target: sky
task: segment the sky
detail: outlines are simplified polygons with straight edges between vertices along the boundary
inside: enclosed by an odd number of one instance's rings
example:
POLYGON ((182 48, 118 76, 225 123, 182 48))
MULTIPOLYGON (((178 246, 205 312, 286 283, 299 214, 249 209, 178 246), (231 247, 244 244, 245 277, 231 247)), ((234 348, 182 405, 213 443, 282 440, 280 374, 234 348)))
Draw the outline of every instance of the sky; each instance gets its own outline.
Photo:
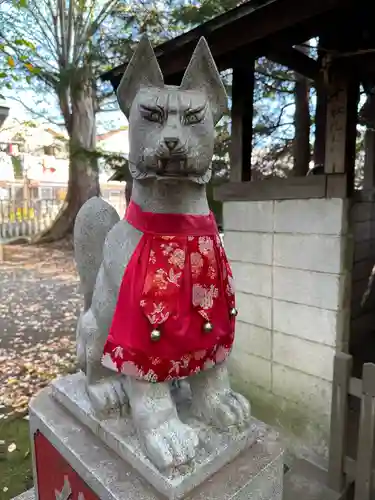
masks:
MULTIPOLYGON (((14 118, 21 122, 32 120, 41 123, 45 123, 52 128, 57 130, 58 128, 55 122, 56 121, 50 122, 46 114, 44 119, 37 115, 34 115, 27 110, 25 108, 21 103, 11 98, 11 91, 8 90, 1 93, 5 98, 6 102, 10 109, 9 118, 14 118)), ((101 113, 97 114, 97 131, 99 134, 107 131, 119 128, 122 126, 127 125, 127 120, 121 110, 101 113)), ((20 93, 17 97, 27 103, 31 108, 33 105, 33 101, 37 110, 37 104, 35 103, 33 91, 29 91, 25 90, 24 92, 20 93)), ((57 117, 59 113, 56 107, 56 113, 53 114, 57 117)), ((57 123, 61 122, 61 117, 60 117, 57 123)))

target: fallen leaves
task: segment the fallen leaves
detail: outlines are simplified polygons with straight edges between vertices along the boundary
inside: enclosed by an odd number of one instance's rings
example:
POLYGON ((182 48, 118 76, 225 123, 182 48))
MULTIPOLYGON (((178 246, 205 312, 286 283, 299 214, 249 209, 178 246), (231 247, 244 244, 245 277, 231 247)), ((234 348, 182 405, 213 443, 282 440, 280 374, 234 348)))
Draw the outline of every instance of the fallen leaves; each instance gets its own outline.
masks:
POLYGON ((23 343, 21 356, 17 349, 0 349, 0 401, 8 410, 7 414, 0 414, 4 418, 13 414, 21 414, 26 412, 30 397, 35 394, 57 376, 71 372, 75 370, 75 340, 65 336, 63 337, 55 337, 44 342, 33 345, 31 343, 23 343))
POLYGON ((52 380, 60 375, 75 371, 75 333, 76 323, 82 300, 78 288, 78 283, 71 248, 39 247, 25 245, 5 247, 5 261, 0 266, 0 422, 13 415, 26 414, 29 399, 52 380))

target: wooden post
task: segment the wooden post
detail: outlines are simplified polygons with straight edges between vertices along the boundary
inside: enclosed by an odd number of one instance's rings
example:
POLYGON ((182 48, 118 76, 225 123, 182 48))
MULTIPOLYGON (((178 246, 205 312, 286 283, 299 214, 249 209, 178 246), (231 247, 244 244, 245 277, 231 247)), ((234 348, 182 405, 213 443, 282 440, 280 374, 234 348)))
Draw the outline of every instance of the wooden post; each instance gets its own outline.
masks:
POLYGON ((324 169, 326 174, 346 174, 347 184, 347 194, 349 197, 354 188, 354 175, 357 119, 357 108, 359 96, 359 81, 352 74, 351 70, 336 63, 332 65, 328 73, 329 81, 327 91, 326 143, 324 169))
POLYGON ((253 120, 253 105, 254 83, 254 60, 251 65, 244 67, 237 67, 233 68, 232 94, 232 105, 231 116, 232 120, 231 131, 230 167, 230 178, 231 182, 251 181, 251 164, 252 142, 253 120))
POLYGON ((358 442, 356 470, 355 487, 355 500, 371 500, 373 489, 372 473, 375 447, 375 365, 370 363, 365 363, 363 369, 363 392, 361 404, 360 424, 358 442))
POLYGON ((332 396, 332 406, 331 415, 330 438, 329 463, 328 472, 328 486, 333 490, 340 493, 344 490, 345 482, 343 468, 346 451, 347 420, 348 414, 348 396, 352 365, 352 356, 342 352, 336 354, 334 364, 334 370, 332 396))

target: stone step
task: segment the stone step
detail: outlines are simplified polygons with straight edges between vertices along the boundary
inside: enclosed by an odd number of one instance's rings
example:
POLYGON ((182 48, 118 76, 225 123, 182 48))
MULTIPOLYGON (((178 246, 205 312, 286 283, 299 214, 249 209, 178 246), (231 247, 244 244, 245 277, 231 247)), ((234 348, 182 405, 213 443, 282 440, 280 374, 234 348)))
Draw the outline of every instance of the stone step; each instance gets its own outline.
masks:
MULTIPOLYGON (((283 500, 341 500, 342 496, 325 486, 326 476, 326 472, 303 460, 299 460, 294 464, 293 468, 286 473, 284 477, 284 489, 283 500)), ((14 498, 12 500, 35 500, 35 494, 33 488, 14 498)))
POLYGON ((304 460, 297 460, 293 465, 293 467, 284 475, 284 487, 283 500, 342 500, 342 494, 335 492, 326 486, 326 471, 323 470, 304 460))

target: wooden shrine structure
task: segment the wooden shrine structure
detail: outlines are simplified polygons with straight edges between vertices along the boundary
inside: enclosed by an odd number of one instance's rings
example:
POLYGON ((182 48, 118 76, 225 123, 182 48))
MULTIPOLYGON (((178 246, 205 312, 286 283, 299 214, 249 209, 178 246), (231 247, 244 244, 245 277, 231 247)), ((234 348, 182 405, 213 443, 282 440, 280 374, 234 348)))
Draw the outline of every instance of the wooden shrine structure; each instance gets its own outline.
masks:
MULTIPOLYGON (((370 234, 365 241, 354 241, 355 252, 367 254, 358 267, 355 262, 350 262, 351 296, 355 295, 356 283, 364 283, 355 276, 361 269, 367 279, 375 262, 375 134, 375 63, 375 24, 373 20, 373 0, 316 0, 309 2, 298 0, 251 0, 178 37, 156 47, 155 52, 167 83, 179 85, 185 68, 200 37, 206 37, 219 70, 233 69, 231 124, 230 181, 216 188, 216 198, 223 202, 260 202, 272 200, 319 200, 340 199, 352 206, 360 198, 362 211, 369 210, 370 216, 356 220, 370 234), (253 122, 253 104, 255 61, 262 56, 285 66, 310 80, 317 90, 313 162, 324 172, 320 175, 253 180, 251 169, 253 122), (360 119, 368 128, 363 193, 354 192, 357 126, 360 119), (298 47, 314 37, 319 40, 317 59, 310 57, 298 47), (358 111, 361 87, 368 96, 359 118, 358 111)), ((347 340, 336 347, 335 368, 332 378, 332 410, 328 467, 328 479, 320 480, 331 488, 315 498, 323 500, 349 498, 350 485, 356 482, 355 500, 370 500, 375 480, 374 466, 375 406, 375 365, 366 364, 362 374, 363 363, 375 361, 375 304, 375 300, 369 308, 366 318, 360 317, 361 325, 366 320, 365 329, 357 334, 352 312, 362 306, 351 303, 352 316, 347 340), (355 424, 349 422, 351 418, 348 401, 352 398, 362 402, 358 405, 354 403, 356 418, 355 424), (356 436, 352 444, 347 442, 348 426, 356 436), (352 368, 352 358, 349 352, 354 355, 354 372, 352 368)), ((126 66, 125 63, 101 76, 116 89, 126 66)), ((290 491, 295 491, 286 500, 297 498, 310 498, 305 490, 296 492, 292 484, 290 491)), ((348 224, 353 223, 348 215, 348 224)))
MULTIPOLYGON (((313 81, 318 91, 316 125, 315 164, 324 165, 325 177, 285 180, 284 185, 292 195, 295 190, 299 189, 299 196, 319 197, 334 190, 349 194, 353 187, 353 182, 357 109, 360 83, 369 93, 375 82, 375 29, 372 25, 372 0, 315 0, 311 2, 301 2, 297 0, 252 0, 186 33, 159 46, 155 50, 167 84, 179 84, 194 47, 201 36, 205 36, 220 70, 233 69, 232 120, 231 183, 219 190, 218 197, 224 200, 246 200, 267 198, 273 190, 273 184, 268 183, 262 187, 245 184, 251 180, 251 170, 254 69, 254 60, 262 56, 284 65, 313 81), (318 61, 308 56, 296 47, 314 37, 320 38, 318 61)), ((122 65, 102 75, 102 80, 109 80, 116 90, 126 65, 122 65)), ((367 172, 366 183, 374 176, 367 172)), ((278 182, 275 188, 278 192, 281 186, 278 182)))

